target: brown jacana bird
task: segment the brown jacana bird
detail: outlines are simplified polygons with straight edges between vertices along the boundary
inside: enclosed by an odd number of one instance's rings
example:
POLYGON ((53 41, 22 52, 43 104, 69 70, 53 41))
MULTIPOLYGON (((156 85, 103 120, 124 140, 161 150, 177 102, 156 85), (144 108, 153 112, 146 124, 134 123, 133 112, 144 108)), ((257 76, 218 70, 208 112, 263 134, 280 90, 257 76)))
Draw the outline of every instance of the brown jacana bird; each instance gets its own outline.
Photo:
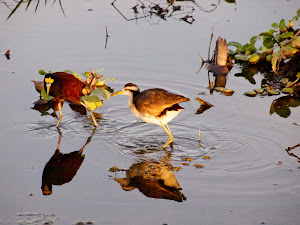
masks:
MULTIPOLYGON (((56 127, 58 127, 62 119, 62 109, 61 111, 63 101, 69 101, 69 102, 81 105, 80 97, 84 96, 83 89, 87 87, 87 88, 92 90, 95 89, 95 84, 98 78, 96 74, 92 72, 93 77, 90 79, 88 84, 86 84, 77 78, 73 75, 65 72, 56 72, 54 73, 50 73, 45 75, 44 82, 44 89, 46 90, 47 94, 53 97, 52 101, 58 102, 58 108, 60 117, 56 127)), ((87 109, 90 113, 92 117, 95 126, 97 126, 97 123, 92 111, 88 106, 87 109)))
POLYGON ((141 92, 138 86, 132 83, 127 83, 122 90, 114 93, 111 96, 119 95, 120 94, 129 96, 128 106, 131 111, 133 115, 148 123, 152 123, 161 126, 168 135, 170 139, 164 144, 163 149, 173 142, 173 137, 170 130, 168 126, 168 122, 169 122, 178 115, 179 111, 185 109, 178 104, 182 102, 190 101, 190 99, 183 96, 172 93, 167 91, 163 89, 157 88, 145 90, 141 92))

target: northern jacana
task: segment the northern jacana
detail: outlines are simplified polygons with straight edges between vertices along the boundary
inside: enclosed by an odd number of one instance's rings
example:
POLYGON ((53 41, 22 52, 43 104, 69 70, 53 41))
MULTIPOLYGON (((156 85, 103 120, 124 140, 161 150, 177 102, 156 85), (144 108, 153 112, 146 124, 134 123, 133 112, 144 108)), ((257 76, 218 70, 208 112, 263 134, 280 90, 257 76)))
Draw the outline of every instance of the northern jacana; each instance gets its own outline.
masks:
MULTIPOLYGON (((52 101, 58 102, 58 108, 60 116, 56 127, 58 127, 62 119, 62 101, 66 100, 72 103, 82 105, 82 102, 80 101, 80 97, 84 96, 83 89, 90 90, 95 89, 95 85, 98 78, 96 73, 92 72, 93 77, 89 81, 89 83, 85 83, 80 80, 73 75, 65 72, 58 72, 46 74, 44 80, 44 89, 46 90, 47 94, 53 97, 52 101)), ((97 126, 97 123, 92 111, 89 107, 86 107, 90 113, 92 117, 95 126, 97 126)))
POLYGON ((168 122, 169 122, 178 115, 179 111, 185 109, 178 104, 182 102, 190 101, 190 99, 183 96, 172 93, 167 91, 163 89, 157 88, 145 90, 141 92, 138 86, 132 83, 127 83, 122 90, 114 93, 111 96, 119 95, 120 94, 129 96, 128 106, 131 111, 133 115, 148 123, 152 123, 161 126, 168 135, 170 139, 164 144, 163 149, 173 142, 173 137, 170 130, 168 126, 168 122))

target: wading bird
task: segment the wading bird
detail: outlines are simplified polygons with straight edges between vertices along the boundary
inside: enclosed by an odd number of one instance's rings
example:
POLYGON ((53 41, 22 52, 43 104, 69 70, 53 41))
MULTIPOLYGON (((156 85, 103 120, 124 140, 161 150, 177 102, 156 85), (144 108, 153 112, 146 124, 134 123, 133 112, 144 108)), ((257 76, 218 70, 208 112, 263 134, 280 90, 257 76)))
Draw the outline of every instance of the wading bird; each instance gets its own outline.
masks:
POLYGON ((73 75, 65 72, 58 72, 46 74, 44 80, 44 89, 46 90, 47 94, 53 97, 52 101, 58 102, 59 120, 56 127, 58 127, 62 119, 62 109, 61 111, 63 101, 66 100, 73 103, 80 105, 84 105, 90 113, 92 117, 95 126, 97 126, 97 123, 92 111, 89 107, 87 107, 80 101, 80 97, 84 96, 84 92, 88 94, 95 89, 95 85, 97 81, 101 77, 92 71, 92 77, 85 83, 80 80, 73 75))
POLYGON ((127 83, 123 89, 119 91, 112 94, 111 96, 119 95, 120 94, 129 96, 128 106, 131 111, 133 115, 148 123, 153 123, 158 125, 162 127, 169 137, 169 140, 164 144, 163 149, 173 142, 173 137, 167 123, 177 116, 180 111, 185 109, 178 104, 182 102, 190 101, 190 99, 183 96, 172 93, 165 90, 157 88, 145 90, 141 92, 137 85, 131 83, 127 83))

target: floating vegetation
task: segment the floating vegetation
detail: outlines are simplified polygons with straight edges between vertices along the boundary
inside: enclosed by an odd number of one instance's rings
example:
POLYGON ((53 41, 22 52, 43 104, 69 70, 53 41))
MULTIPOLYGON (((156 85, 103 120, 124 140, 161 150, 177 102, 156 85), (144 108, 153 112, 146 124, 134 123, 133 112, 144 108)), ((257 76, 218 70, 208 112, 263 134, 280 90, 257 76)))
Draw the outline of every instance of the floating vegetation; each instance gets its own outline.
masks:
POLYGON ((210 159, 211 157, 207 155, 203 156, 203 159, 210 159))
POLYGON ((176 167, 171 167, 171 170, 176 172, 181 170, 183 168, 178 166, 176 167))
POLYGON ((261 33, 257 36, 253 36, 250 40, 250 42, 243 45, 238 42, 234 41, 229 42, 227 46, 232 46, 236 48, 235 50, 229 50, 230 55, 237 61, 243 61, 247 62, 251 64, 264 63, 271 63, 271 67, 274 73, 277 74, 280 68, 280 62, 284 61, 287 59, 296 57, 299 53, 300 47, 300 39, 299 35, 300 31, 299 29, 294 28, 294 21, 297 21, 300 16, 300 8, 294 17, 290 20, 288 26, 283 18, 279 23, 274 23, 271 25, 272 29, 261 33), (262 39, 262 46, 258 48, 254 45, 258 42, 257 41, 262 39))
POLYGON ((127 171, 125 169, 121 169, 115 166, 112 167, 107 170, 110 172, 122 172, 127 171))
POLYGON ((300 157, 299 150, 296 155, 296 152, 294 153, 291 151, 295 150, 295 149, 300 147, 300 143, 292 147, 287 147, 289 148, 285 149, 287 153, 291 156, 296 158, 300 164, 300 157))
POLYGON ((220 3, 220 1, 217 1, 209 6, 209 9, 206 9, 198 4, 196 1, 192 0, 168 0, 164 1, 158 0, 138 0, 129 8, 125 9, 121 9, 116 5, 118 0, 114 0, 111 4, 116 10, 126 21, 130 21, 134 20, 143 19, 147 20, 150 24, 157 23, 162 20, 166 21, 171 18, 176 20, 183 21, 191 25, 195 20, 192 14, 196 10, 200 10, 200 11, 209 13, 215 10, 220 3), (129 9, 132 11, 129 13, 134 15, 130 17, 125 15, 124 11, 129 9), (155 17, 158 21, 154 22, 153 21, 155 17))
POLYGON ((184 161, 188 161, 189 162, 193 160, 193 159, 189 157, 185 157, 181 159, 184 161))
POLYGON ((205 166, 202 164, 194 164, 192 165, 196 168, 203 168, 205 166))
POLYGON ((300 72, 298 72, 296 76, 296 80, 294 81, 290 81, 289 78, 283 78, 278 82, 276 83, 264 84, 262 88, 257 89, 253 89, 253 91, 248 91, 244 93, 246 96, 250 97, 254 97, 258 94, 263 95, 261 96, 267 95, 271 96, 274 95, 278 95, 282 93, 282 94, 291 95, 295 94, 297 97, 300 90, 300 83, 298 82, 300 78, 300 72))
POLYGON ((96 223, 93 221, 79 221, 74 224, 76 225, 91 225, 96 223))
MULTIPOLYGON (((200 107, 195 114, 201 114, 205 111, 215 105, 213 105, 210 103, 204 100, 199 98, 200 97, 196 97, 196 99, 200 104, 201 106, 200 107)), ((199 141, 200 139, 200 129, 199 131, 199 141)))
POLYGON ((274 112, 275 113, 281 117, 286 118, 291 114, 291 112, 290 108, 292 107, 292 108, 300 106, 300 97, 294 96, 283 96, 279 98, 274 100, 271 105, 270 107, 270 111, 269 112, 271 116, 274 112))
POLYGON ((8 49, 4 55, 6 56, 6 57, 8 61, 10 59, 11 51, 9 50, 8 49))

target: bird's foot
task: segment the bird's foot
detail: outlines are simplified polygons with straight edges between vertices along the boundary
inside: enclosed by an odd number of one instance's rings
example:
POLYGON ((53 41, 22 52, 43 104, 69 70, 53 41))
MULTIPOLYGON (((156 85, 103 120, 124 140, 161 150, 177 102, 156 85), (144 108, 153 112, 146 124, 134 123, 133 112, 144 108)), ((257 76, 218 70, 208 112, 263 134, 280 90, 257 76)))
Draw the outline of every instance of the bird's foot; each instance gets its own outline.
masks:
POLYGON ((173 139, 169 139, 162 147, 163 149, 167 149, 166 148, 169 144, 170 146, 173 151, 173 139))

